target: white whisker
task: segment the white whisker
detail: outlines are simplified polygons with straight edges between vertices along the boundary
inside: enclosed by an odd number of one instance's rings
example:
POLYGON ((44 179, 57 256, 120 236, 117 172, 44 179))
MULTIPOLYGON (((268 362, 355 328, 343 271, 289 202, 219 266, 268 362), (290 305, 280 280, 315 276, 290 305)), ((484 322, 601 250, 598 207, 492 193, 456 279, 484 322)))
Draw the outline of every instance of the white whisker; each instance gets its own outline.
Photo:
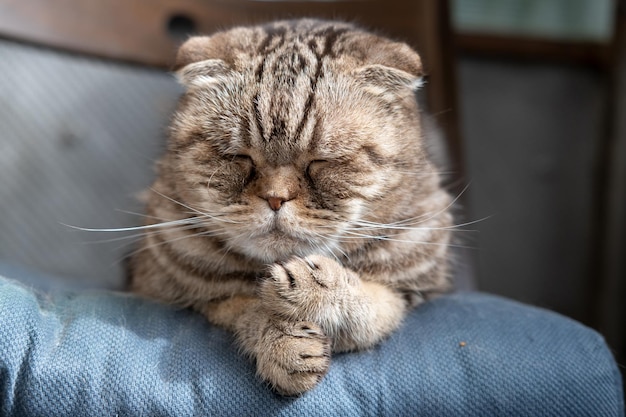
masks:
POLYGON ((190 210, 192 210, 193 213, 198 214, 205 214, 200 211, 194 208, 176 200, 158 191, 151 187, 149 189, 153 192, 169 201, 181 206, 190 210))
POLYGON ((141 217, 158 220, 163 222, 166 221, 172 221, 172 219, 167 219, 142 213, 131 211, 119 209, 115 209, 115 211, 122 213, 134 215, 141 217))
POLYGON ((480 219, 463 223, 450 225, 450 226, 435 227, 413 226, 410 223, 403 225, 397 222, 388 224, 363 221, 357 221, 352 223, 360 227, 350 227, 346 230, 381 230, 385 229, 390 230, 423 231, 428 231, 445 230, 463 232, 476 232, 476 230, 468 229, 463 229, 461 228, 481 222, 490 218, 488 215, 487 217, 480 219))
MULTIPOLYGON (((173 230, 176 231, 184 231, 196 229, 197 225, 189 225, 184 227, 178 227, 174 229, 166 229, 146 232, 129 236, 111 239, 106 240, 100 242, 108 242, 121 241, 127 239, 138 238, 134 240, 129 242, 127 242, 115 248, 118 250, 130 245, 136 243, 139 238, 150 236, 155 236, 160 234, 164 234, 173 230)), ((226 234, 222 231, 215 231, 205 230, 201 232, 204 236, 218 236, 226 234)), ((185 237, 191 237, 190 235, 185 237)), ((101 243, 99 242, 93 242, 96 243, 101 243)))
POLYGON ((198 209, 183 203, 161 193, 153 188, 149 189, 154 192, 160 196, 174 203, 192 211, 191 214, 195 214, 214 220, 229 223, 240 223, 235 221, 227 219, 223 219, 218 215, 211 214, 198 209))
POLYGON ((461 245, 457 245, 449 243, 419 241, 415 240, 401 239, 392 238, 385 236, 369 235, 361 233, 347 232, 349 236, 344 235, 340 236, 332 236, 338 241, 342 241, 347 242, 361 239, 376 240, 393 242, 406 243, 421 245, 442 246, 472 249, 472 247, 465 246, 461 245))
POLYGON ((167 244, 169 244, 186 239, 205 236, 216 236, 222 233, 211 234, 210 231, 203 231, 198 233, 186 235, 171 239, 162 241, 162 242, 144 246, 132 252, 125 256, 125 258, 132 257, 141 252, 147 250, 167 244))
POLYGON ((201 219, 197 218, 190 218, 188 219, 184 219, 165 222, 146 225, 141 226, 137 226, 118 228, 87 228, 70 225, 62 223, 61 224, 67 227, 77 230, 89 232, 123 232, 141 230, 145 230, 154 229, 178 225, 193 224, 199 223, 201 219))

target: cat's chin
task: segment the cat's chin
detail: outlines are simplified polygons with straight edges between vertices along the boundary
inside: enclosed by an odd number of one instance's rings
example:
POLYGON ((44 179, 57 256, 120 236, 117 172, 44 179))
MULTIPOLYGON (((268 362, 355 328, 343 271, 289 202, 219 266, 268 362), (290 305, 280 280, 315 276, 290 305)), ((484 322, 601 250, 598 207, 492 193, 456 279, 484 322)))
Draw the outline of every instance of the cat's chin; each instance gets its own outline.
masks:
POLYGON ((314 244, 281 232, 274 232, 263 236, 257 237, 243 243, 241 249, 246 255, 259 260, 264 263, 272 263, 284 261, 295 256, 300 257, 304 257, 317 252, 314 244))

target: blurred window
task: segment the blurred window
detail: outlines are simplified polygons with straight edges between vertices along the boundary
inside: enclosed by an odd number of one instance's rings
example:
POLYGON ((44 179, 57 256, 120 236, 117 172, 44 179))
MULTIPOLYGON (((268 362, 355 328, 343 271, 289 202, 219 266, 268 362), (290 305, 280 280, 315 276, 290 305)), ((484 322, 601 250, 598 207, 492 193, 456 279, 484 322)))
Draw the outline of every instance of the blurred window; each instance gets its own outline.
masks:
POLYGON ((613 12, 615 5, 615 0, 452 0, 452 7, 453 23, 458 33, 475 33, 505 36, 516 36, 565 41, 577 41, 608 42, 611 38, 613 31, 613 12))

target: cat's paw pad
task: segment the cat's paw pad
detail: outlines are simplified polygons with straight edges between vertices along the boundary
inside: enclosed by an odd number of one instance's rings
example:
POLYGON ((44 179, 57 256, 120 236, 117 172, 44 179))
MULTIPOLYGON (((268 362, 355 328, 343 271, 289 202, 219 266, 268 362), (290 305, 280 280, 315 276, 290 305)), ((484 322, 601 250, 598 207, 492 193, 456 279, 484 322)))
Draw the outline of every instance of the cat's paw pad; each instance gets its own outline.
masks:
POLYGON ((308 322, 291 323, 287 322, 272 323, 260 339, 257 351, 257 371, 260 377, 267 382, 281 395, 293 396, 301 394, 313 388, 322 380, 330 365, 330 359, 331 353, 330 340, 316 324, 308 322))
POLYGON ((356 274, 331 259, 317 255, 304 258, 294 258, 284 263, 276 264, 271 267, 268 276, 260 284, 260 295, 267 308, 283 316, 293 319, 308 320, 318 322, 325 322, 325 315, 332 314, 332 310, 339 308, 352 296, 352 292, 359 282, 356 274))

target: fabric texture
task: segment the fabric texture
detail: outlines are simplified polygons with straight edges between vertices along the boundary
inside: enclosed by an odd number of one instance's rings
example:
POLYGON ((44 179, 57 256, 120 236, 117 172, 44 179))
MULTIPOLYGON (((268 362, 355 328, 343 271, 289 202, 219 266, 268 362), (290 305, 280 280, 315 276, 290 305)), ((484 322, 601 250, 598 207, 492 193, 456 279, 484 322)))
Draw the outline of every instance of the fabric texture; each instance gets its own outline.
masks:
POLYGON ((230 334, 213 326, 194 312, 175 309, 129 295, 106 292, 41 294, 8 279, 0 279, 0 413, 4 416, 334 416, 621 416, 624 408, 620 374, 609 350, 599 334, 569 319, 550 312, 481 293, 456 293, 428 302, 410 314, 399 331, 378 346, 365 352, 335 355, 329 374, 316 389, 296 398, 283 398, 273 393, 255 375, 253 364, 238 355, 230 334))

